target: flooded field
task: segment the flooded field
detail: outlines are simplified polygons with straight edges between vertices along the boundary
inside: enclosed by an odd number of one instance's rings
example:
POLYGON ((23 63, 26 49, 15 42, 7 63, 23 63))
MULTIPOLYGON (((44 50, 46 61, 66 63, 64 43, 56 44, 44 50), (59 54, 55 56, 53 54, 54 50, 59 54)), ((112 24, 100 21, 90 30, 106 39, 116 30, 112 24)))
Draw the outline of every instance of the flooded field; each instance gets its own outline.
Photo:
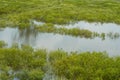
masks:
MULTIPOLYGON (((115 24, 111 23, 102 23, 104 24, 96 23, 90 23, 82 21, 74 24, 64 25, 54 25, 59 28, 59 27, 72 28, 77 27, 81 29, 87 29, 91 31, 100 33, 111 34, 112 39, 110 36, 105 38, 104 40, 100 40, 102 39, 98 37, 96 37, 92 39, 83 38, 79 37, 75 37, 68 35, 63 35, 51 33, 43 33, 39 32, 33 28, 32 27, 28 29, 20 30, 17 28, 12 28, 6 27, 8 28, 2 29, 0 31, 0 40, 1 40, 5 41, 8 45, 8 47, 11 47, 12 45, 17 43, 19 46, 19 48, 22 44, 29 45, 36 49, 47 49, 49 51, 60 49, 64 49, 63 50, 68 52, 75 51, 82 52, 91 51, 89 52, 96 51, 101 51, 101 52, 105 51, 111 56, 113 56, 120 55, 119 53, 120 51, 120 37, 114 38, 112 35, 115 34, 120 34, 120 25, 115 24)), ((44 23, 41 23, 35 22, 40 25, 44 23)))

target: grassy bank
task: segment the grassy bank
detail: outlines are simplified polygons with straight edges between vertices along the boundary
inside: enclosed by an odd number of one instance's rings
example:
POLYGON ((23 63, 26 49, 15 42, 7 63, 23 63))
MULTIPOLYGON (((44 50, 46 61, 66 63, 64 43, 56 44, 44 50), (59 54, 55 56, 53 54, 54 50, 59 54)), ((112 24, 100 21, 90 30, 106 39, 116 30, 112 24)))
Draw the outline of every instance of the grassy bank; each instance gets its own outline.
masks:
POLYGON ((0 0, 0 26, 3 27, 7 25, 8 26, 13 26, 26 27, 30 25, 29 22, 29 20, 33 19, 41 21, 48 23, 59 24, 63 24, 68 23, 71 21, 78 21, 82 20, 100 22, 111 22, 120 23, 120 9, 119 11, 120 5, 119 6, 120 2, 119 0, 83 0, 64 0, 60 2, 59 0, 53 0, 55 1, 47 0, 33 0, 25 1, 21 0, 17 1, 9 0, 0 0))
POLYGON ((68 55, 69 54, 63 51, 53 51, 55 52, 51 52, 50 57, 52 67, 53 65, 53 70, 57 76, 58 75, 62 80, 62 78, 66 80, 119 80, 120 78, 120 57, 110 57, 105 53, 98 52, 94 52, 90 53, 91 52, 86 52, 78 54, 77 52, 72 52, 72 53, 68 55))
POLYGON ((4 46, 0 48, 0 80, 12 80, 15 78, 17 78, 21 80, 41 80, 44 78, 45 74, 49 68, 47 60, 48 60, 52 67, 52 73, 54 73, 59 78, 56 80, 62 80, 60 79, 69 80, 119 80, 120 78, 120 56, 114 57, 110 57, 106 54, 108 53, 100 52, 86 52, 82 53, 74 52, 69 53, 62 50, 58 50, 49 52, 49 54, 47 57, 48 52, 47 51, 42 49, 34 51, 31 47, 23 45, 21 49, 19 49, 15 46, 14 46, 10 48, 6 48, 5 49, 4 44, 0 44, 4 46))

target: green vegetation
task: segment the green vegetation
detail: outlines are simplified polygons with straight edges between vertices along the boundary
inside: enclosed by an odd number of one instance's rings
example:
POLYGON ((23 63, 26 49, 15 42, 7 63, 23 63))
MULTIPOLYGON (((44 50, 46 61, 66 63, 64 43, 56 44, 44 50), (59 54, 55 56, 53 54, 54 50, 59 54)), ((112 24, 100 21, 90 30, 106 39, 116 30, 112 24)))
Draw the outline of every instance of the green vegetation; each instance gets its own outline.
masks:
POLYGON ((65 78, 65 80, 120 80, 120 57, 110 57, 105 53, 98 52, 94 52, 90 53, 91 52, 86 52, 78 54, 77 52, 72 52, 72 53, 68 55, 68 53, 60 51, 55 51, 53 54, 53 51, 50 55, 51 64, 53 68, 53 70, 57 76, 58 75, 61 78, 65 78), (60 53, 61 52, 63 53, 60 53))
POLYGON ((41 32, 45 32, 59 34, 65 35, 69 35, 77 37, 92 38, 98 37, 102 39, 103 40, 105 40, 106 37, 109 37, 111 39, 116 39, 120 37, 120 34, 118 33, 111 33, 113 32, 107 33, 101 33, 93 32, 89 30, 85 29, 75 28, 68 29, 64 27, 62 27, 58 28, 53 25, 54 24, 48 23, 47 24, 41 25, 33 25, 36 27, 34 28, 41 32))
POLYGON ((0 41, 0 48, 2 48, 8 45, 3 41, 0 41))
POLYGON ((120 2, 119 0, 64 0, 60 2, 60 0, 53 0, 55 1, 49 0, 31 0, 27 1, 21 0, 17 1, 11 0, 0 0, 0 25, 1 27, 10 26, 18 26, 24 28, 24 27, 28 27, 30 24, 30 20, 34 19, 37 20, 42 21, 47 23, 60 24, 68 23, 71 21, 78 21, 82 20, 93 21, 98 22, 96 21, 103 22, 111 22, 120 23, 120 9, 119 11, 120 5, 119 6, 120 2))
POLYGON ((44 74, 45 72, 44 67, 46 64, 46 52, 45 50, 41 50, 33 51, 33 49, 29 47, 25 46, 27 47, 24 46, 23 48, 25 49, 12 48, 6 49, 8 48, 0 48, 0 80, 12 80, 16 77, 20 79, 21 80, 42 80, 43 76, 44 78, 44 74))
POLYGON ((51 64, 53 72, 59 79, 70 80, 119 80, 120 78, 120 56, 116 57, 109 57, 106 53, 102 52, 95 52, 89 53, 91 52, 86 52, 82 53, 74 52, 69 53, 62 50, 51 51, 48 56, 49 56, 49 58, 45 55, 49 53, 45 50, 38 50, 34 51, 31 47, 23 45, 21 49, 15 48, 17 47, 7 48, 0 48, 0 80, 12 80, 15 78, 17 78, 21 80, 42 80, 45 75, 46 71, 47 71, 46 66, 47 68, 47 57, 49 61, 50 65, 51 64))
POLYGON ((120 34, 118 33, 112 34, 114 33, 109 32, 111 33, 109 33, 106 35, 112 39, 116 39, 120 37, 120 34))
MULTIPOLYGON (((61 50, 53 51, 49 52, 49 53, 45 50, 41 49, 39 50, 35 50, 31 47, 29 46, 23 45, 19 48, 18 44, 14 44, 11 48, 6 48, 6 43, 2 41, 0 41, 0 80, 14 80, 14 78, 17 78, 21 80, 42 80, 46 73, 48 69, 45 68, 49 67, 48 62, 52 68, 53 73, 61 79, 70 80, 120 80, 120 56, 116 57, 111 57, 106 54, 108 53, 100 52, 83 52, 85 53, 73 52, 69 53, 61 50), (46 60, 48 59, 49 61, 46 60)), ((120 1, 118 0, 0 0, 0 27, 18 27, 23 29, 28 28, 31 26, 31 21, 35 20, 45 22, 44 26, 40 26, 32 25, 38 30, 41 32, 56 33, 68 35, 84 37, 89 38, 100 37, 104 40, 106 37, 106 35, 111 38, 116 38, 120 37, 119 33, 111 34, 113 33, 104 34, 106 33, 99 34, 95 32, 92 32, 88 30, 84 30, 76 28, 70 29, 62 28, 58 28, 54 27, 54 24, 68 24, 71 22, 76 22, 82 20, 88 21, 91 22, 112 22, 120 24, 120 1)))
POLYGON ((57 28, 51 24, 49 23, 50 24, 45 24, 41 26, 36 26, 35 28, 41 32, 55 33, 61 34, 64 35, 68 35, 77 36, 75 37, 80 36, 78 37, 92 38, 94 33, 95 34, 101 35, 100 34, 92 32, 88 30, 76 28, 69 29, 65 28, 57 28))
MULTIPOLYGON (((92 21, 99 22, 111 22, 120 23, 120 9, 119 11, 120 5, 120 1, 116 0, 89 0, 91 1, 87 0, 53 0, 55 1, 47 0, 33 0, 25 1, 21 0, 17 1, 9 0, 0 0, 0 27, 4 27, 8 26, 15 27, 23 28, 30 27, 31 25, 31 21, 34 20, 41 21, 46 23, 43 27, 37 28, 39 31, 44 32, 51 32, 56 33, 82 37, 91 38, 94 36, 95 37, 96 35, 100 37, 104 40, 105 39, 105 35, 104 33, 102 34, 95 33, 88 30, 81 30, 76 28, 72 29, 68 29, 70 30, 64 28, 56 29, 55 27, 51 27, 52 25, 57 24, 65 24, 70 22, 74 22, 82 20, 84 20, 92 22, 92 21), (50 27, 45 27, 46 25, 50 27)), ((120 36, 116 35, 115 35, 116 38, 120 36)))

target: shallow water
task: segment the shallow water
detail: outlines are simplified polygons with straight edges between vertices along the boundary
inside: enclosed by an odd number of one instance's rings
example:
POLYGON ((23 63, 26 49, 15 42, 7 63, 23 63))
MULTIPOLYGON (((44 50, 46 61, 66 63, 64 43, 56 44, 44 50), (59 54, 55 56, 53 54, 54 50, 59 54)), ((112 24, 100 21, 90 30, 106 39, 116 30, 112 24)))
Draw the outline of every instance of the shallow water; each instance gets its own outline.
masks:
POLYGON ((34 23, 32 24, 40 25, 44 25, 46 23, 42 22, 39 22, 35 20, 30 21, 34 23))
MULTIPOLYGON (((23 44, 29 45, 36 49, 37 48, 47 49, 49 51, 58 49, 62 49, 68 52, 73 51, 85 52, 86 51, 106 51, 111 56, 115 56, 120 55, 120 38, 114 39, 107 38, 104 40, 100 40, 102 39, 97 37, 93 39, 79 38, 81 37, 75 37, 64 35, 55 34, 51 33, 41 33, 32 28, 30 29, 20 30, 17 28, 12 28, 6 27, 8 28, 2 29, 0 31, 0 40, 1 40, 5 41, 8 45, 9 48, 10 46, 11 48, 12 44, 18 43, 18 44, 20 47, 22 43, 23 44)), ((117 30, 115 26, 114 32, 118 32, 118 29, 120 29, 120 27, 117 27, 117 30)), ((108 30, 110 29, 109 27, 108 30)))
POLYGON ((60 28, 61 27, 68 28, 69 29, 74 28, 87 29, 94 32, 103 33, 111 33, 109 32, 115 33, 119 33, 120 35, 120 25, 118 25, 114 23, 98 23, 100 22, 96 23, 96 22, 91 23, 84 21, 80 21, 76 23, 72 23, 67 25, 55 25, 55 27, 60 28))

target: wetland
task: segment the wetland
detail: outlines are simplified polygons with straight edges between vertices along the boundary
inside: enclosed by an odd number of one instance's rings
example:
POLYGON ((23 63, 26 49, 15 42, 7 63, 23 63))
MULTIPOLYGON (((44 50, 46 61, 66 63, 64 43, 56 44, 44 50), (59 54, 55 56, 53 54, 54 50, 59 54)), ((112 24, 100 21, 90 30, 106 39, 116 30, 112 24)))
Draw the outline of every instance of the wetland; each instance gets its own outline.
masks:
POLYGON ((120 80, 120 9, 120 0, 0 0, 0 80, 120 80))

